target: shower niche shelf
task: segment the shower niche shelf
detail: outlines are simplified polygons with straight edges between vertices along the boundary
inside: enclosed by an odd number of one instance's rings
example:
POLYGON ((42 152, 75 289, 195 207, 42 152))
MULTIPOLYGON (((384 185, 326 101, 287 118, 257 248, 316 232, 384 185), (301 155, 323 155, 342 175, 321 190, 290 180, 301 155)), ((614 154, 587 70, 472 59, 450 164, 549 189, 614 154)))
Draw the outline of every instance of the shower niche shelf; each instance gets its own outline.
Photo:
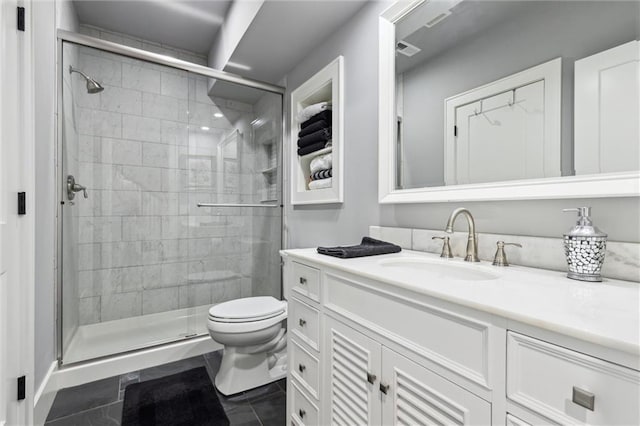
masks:
POLYGON ((276 128, 275 121, 268 118, 262 118, 255 120, 252 124, 254 132, 254 136, 257 143, 263 145, 273 145, 276 140, 276 128))
POLYGON ((260 162, 262 168, 257 171, 262 174, 264 187, 258 189, 259 197, 261 203, 266 203, 277 202, 278 196, 277 186, 278 184, 278 160, 277 125, 276 121, 269 113, 251 122, 255 145, 263 147, 261 157, 263 158, 260 162))
POLYGON ((343 115, 344 93, 343 80, 343 57, 339 56, 333 61, 297 88, 291 94, 291 128, 289 140, 290 181, 291 201, 293 205, 343 203, 343 115), (297 142, 301 124, 297 118, 300 111, 309 106, 321 102, 331 102, 332 134, 331 146, 302 156, 297 153, 298 147, 297 142), (331 187, 320 189, 309 189, 311 161, 315 158, 330 153, 332 157, 332 183, 331 187))

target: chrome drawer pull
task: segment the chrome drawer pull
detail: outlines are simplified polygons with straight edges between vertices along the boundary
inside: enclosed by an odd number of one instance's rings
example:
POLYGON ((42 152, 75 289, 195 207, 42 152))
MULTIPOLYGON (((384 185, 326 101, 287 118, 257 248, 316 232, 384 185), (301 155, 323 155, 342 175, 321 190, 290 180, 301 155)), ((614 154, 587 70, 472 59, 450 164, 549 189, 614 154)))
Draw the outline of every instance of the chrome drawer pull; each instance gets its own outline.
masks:
POLYGON ((301 277, 299 278, 299 282, 301 285, 305 285, 307 283, 307 279, 303 277, 301 277))
POLYGON ((572 402, 585 408, 591 411, 595 411, 594 410, 595 395, 594 394, 574 386, 572 394, 572 402))
POLYGON ((304 327, 306 324, 306 320, 305 320, 301 318, 299 320, 299 325, 300 327, 304 327))
POLYGON ((370 384, 374 384, 377 378, 377 376, 369 372, 367 372, 367 380, 370 384))
POLYGON ((298 368, 301 374, 302 373, 305 371, 306 367, 305 365, 301 364, 299 364, 298 368))
POLYGON ((390 387, 390 385, 386 384, 380 383, 380 387, 379 388, 382 393, 386 395, 387 394, 390 387))
POLYGON ((306 414, 306 411, 302 409, 300 409, 298 413, 301 419, 303 419, 306 414))

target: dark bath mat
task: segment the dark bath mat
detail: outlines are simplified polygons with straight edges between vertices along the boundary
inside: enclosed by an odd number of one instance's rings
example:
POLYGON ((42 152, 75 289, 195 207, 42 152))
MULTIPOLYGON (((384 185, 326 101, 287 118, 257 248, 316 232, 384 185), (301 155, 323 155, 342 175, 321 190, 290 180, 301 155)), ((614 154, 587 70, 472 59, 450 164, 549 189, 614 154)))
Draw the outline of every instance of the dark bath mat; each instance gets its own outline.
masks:
POLYGON ((132 384, 126 387, 125 391, 122 421, 122 426, 224 426, 229 426, 229 421, 221 405, 205 367, 199 367, 184 372, 160 378, 132 384))

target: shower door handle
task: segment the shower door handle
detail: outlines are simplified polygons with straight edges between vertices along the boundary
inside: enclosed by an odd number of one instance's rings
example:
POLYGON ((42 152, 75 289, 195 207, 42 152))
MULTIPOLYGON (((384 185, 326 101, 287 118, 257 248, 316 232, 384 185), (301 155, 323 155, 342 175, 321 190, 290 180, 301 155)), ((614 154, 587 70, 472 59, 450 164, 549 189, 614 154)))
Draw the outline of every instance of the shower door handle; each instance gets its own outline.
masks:
POLYGON ((69 201, 75 199, 75 193, 82 191, 85 199, 89 197, 85 186, 76 183, 73 175, 68 175, 67 180, 67 193, 69 201))

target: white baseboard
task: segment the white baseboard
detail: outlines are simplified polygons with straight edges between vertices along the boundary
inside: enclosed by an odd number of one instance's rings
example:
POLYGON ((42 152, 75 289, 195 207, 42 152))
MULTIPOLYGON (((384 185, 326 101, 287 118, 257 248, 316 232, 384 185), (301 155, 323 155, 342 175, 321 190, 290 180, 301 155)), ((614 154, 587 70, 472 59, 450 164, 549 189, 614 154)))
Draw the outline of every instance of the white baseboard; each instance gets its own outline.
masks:
POLYGON ((34 396, 34 425, 43 425, 55 398, 56 393, 58 389, 55 384, 55 380, 52 380, 52 376, 57 369, 58 365, 57 361, 54 361, 50 366, 34 396))
POLYGON ((34 417, 36 425, 43 424, 59 389, 70 387, 114 376, 196 356, 221 349, 223 346, 212 340, 208 335, 188 340, 106 358, 74 365, 58 367, 57 361, 53 363, 35 396, 35 409, 34 417))
POLYGON ((130 372, 200 355, 205 353, 222 349, 222 345, 214 341, 208 336, 204 336, 175 343, 138 351, 65 367, 60 367, 54 374, 58 390, 130 372))

